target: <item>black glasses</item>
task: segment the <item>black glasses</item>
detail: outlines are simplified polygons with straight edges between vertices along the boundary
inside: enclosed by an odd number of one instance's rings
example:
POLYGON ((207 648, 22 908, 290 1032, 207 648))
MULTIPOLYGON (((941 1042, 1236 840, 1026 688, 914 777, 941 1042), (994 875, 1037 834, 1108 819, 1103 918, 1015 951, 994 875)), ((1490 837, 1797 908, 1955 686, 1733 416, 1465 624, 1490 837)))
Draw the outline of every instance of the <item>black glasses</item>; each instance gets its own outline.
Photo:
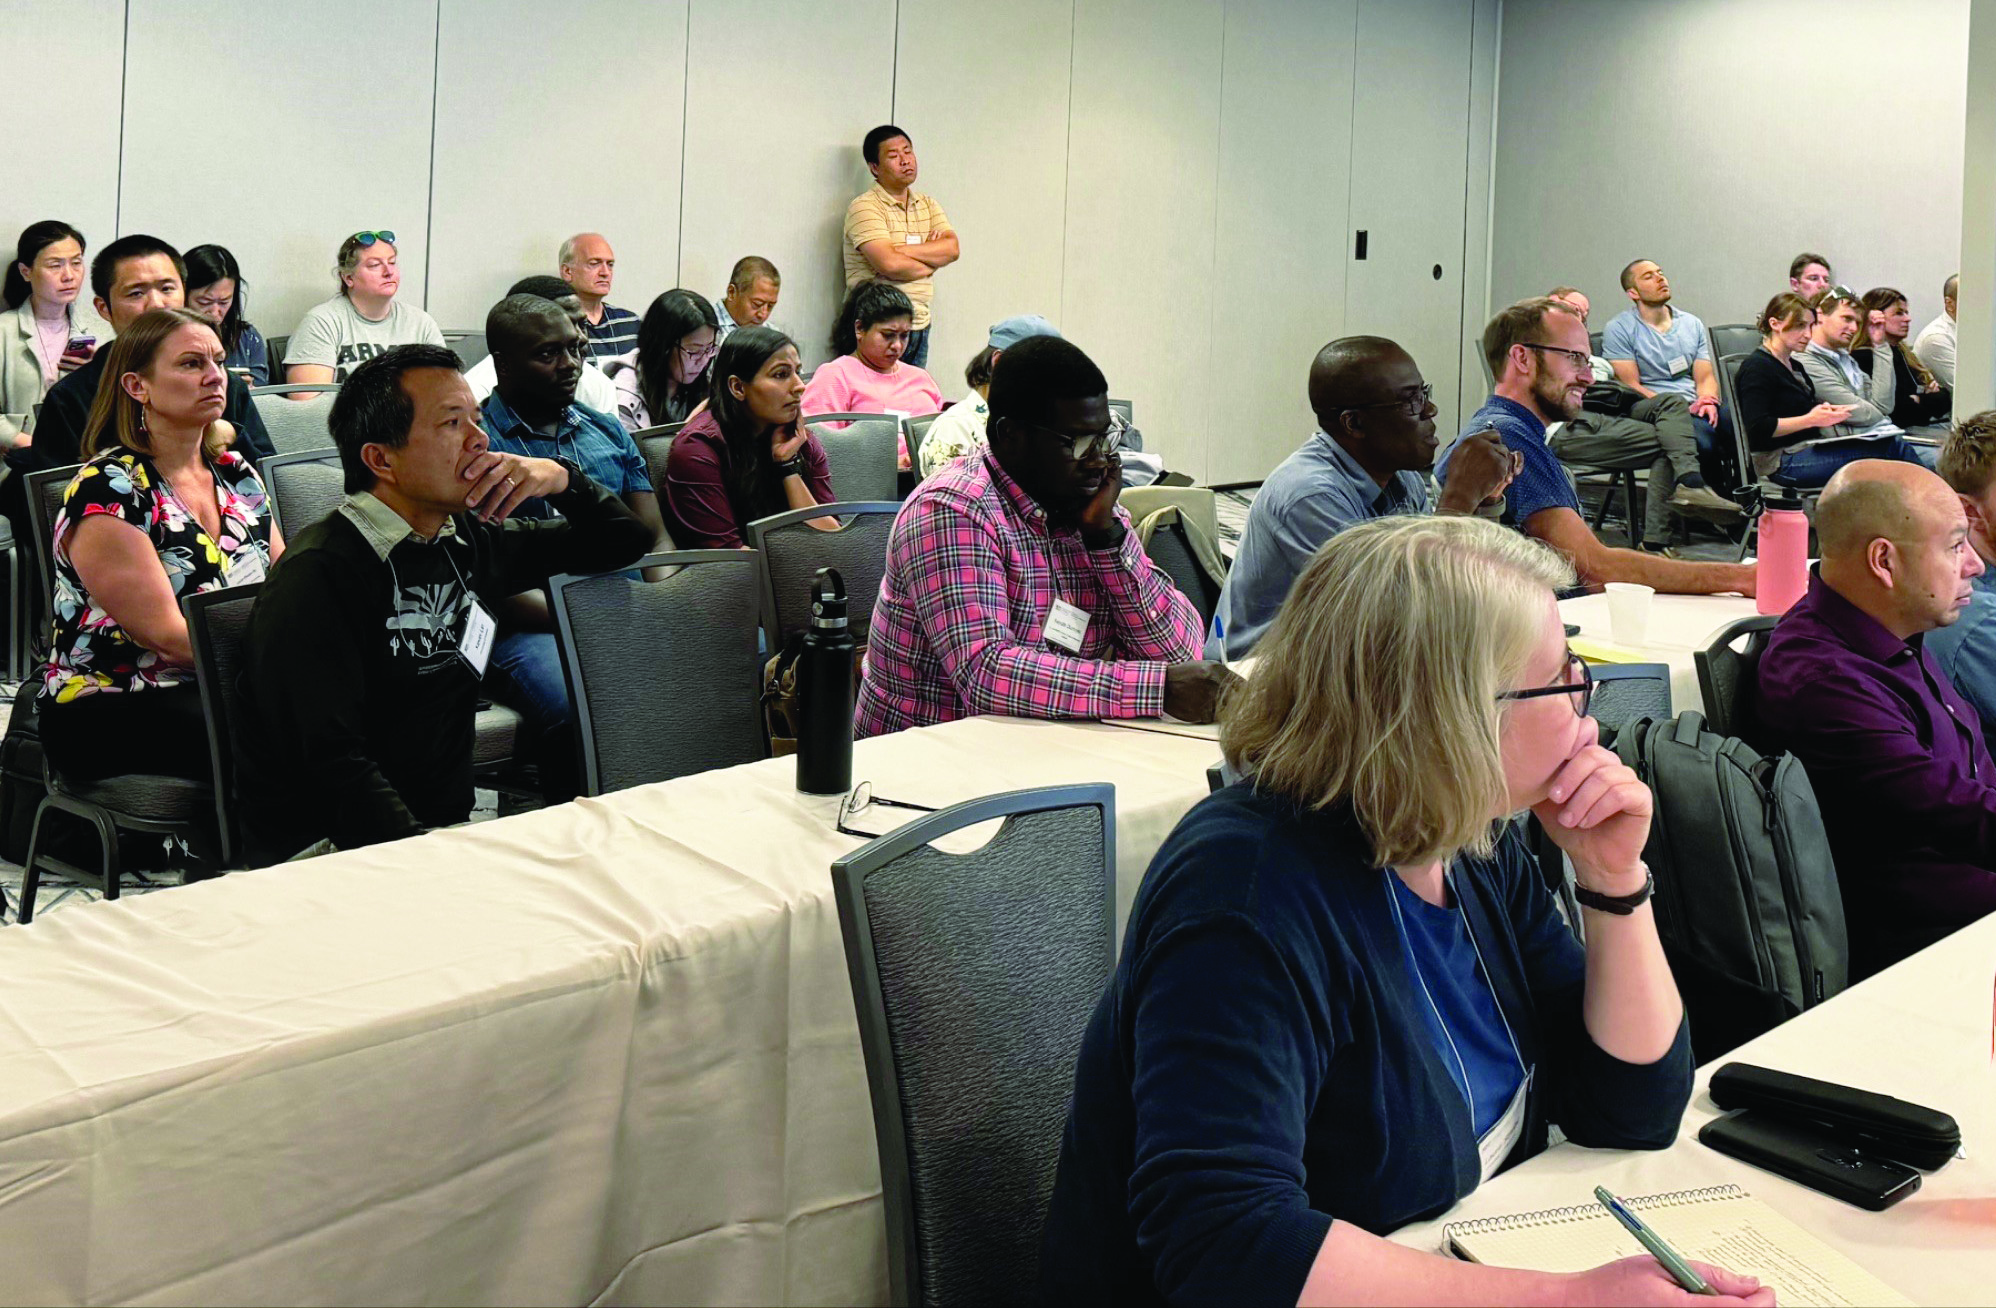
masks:
POLYGON ((1576 713, 1580 716, 1587 716, 1594 685, 1589 665, 1578 654, 1568 651, 1563 684, 1500 692, 1495 698, 1499 701, 1523 700, 1558 695, 1578 695, 1576 713))
POLYGON ((1072 458, 1077 462, 1085 460, 1098 451, 1105 457, 1112 455, 1121 447, 1129 428, 1125 418, 1112 410, 1108 427, 1104 432, 1075 437, 1020 419, 1021 424, 1066 445, 1072 458))
POLYGON ((394 245, 396 241, 395 232, 385 231, 366 231, 358 232, 349 238, 351 242, 362 248, 370 247, 378 241, 394 245))
POLYGON ((1591 370, 1592 364, 1591 357, 1588 353, 1537 342, 1517 342, 1525 348, 1547 354, 1563 356, 1576 367, 1591 370))
POLYGON ((888 807, 923 812, 938 811, 933 807, 875 796, 870 782, 861 782, 841 801, 836 826, 839 833, 873 839, 885 833, 864 831, 851 827, 848 823, 873 807, 888 807))
POLYGON ((1425 382, 1413 393, 1405 393, 1391 400, 1362 405, 1346 406, 1342 411, 1358 411, 1393 407, 1397 406, 1403 408, 1409 417, 1418 419, 1425 413, 1433 394, 1433 385, 1425 382))

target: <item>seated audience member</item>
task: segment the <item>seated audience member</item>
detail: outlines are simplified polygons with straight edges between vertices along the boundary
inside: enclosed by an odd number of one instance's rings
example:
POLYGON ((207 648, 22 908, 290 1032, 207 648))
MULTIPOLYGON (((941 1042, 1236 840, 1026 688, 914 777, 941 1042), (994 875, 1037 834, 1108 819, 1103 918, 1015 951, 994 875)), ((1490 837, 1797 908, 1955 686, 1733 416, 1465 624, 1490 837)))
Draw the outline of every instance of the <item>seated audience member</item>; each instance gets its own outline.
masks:
POLYGON ((727 336, 738 327, 767 325, 780 297, 781 276, 773 263, 759 256, 744 256, 734 265, 723 297, 713 303, 718 325, 717 343, 724 342, 727 336))
MULTIPOLYGON (((25 493, 25 473, 71 465, 81 460, 82 439, 105 376, 108 352, 100 348, 89 361, 73 369, 48 391, 28 445, 17 444, 5 457, 13 475, 0 482, 0 509, 10 521, 18 540, 28 539, 25 493)), ((154 308, 181 308, 184 303, 184 270, 178 252, 153 236, 135 234, 112 241, 98 252, 91 263, 91 280, 97 312, 117 332, 124 332, 140 315, 154 308)), ((228 374, 223 419, 233 431, 236 450, 255 465, 273 452, 264 426, 240 376, 228 374)))
POLYGON ((1956 691, 1973 706, 1983 726, 1985 743, 1996 730, 1996 570, 1996 499, 1996 409, 1967 417, 1950 433, 1939 455, 1937 472, 1960 498, 1966 518, 1969 542, 1985 567, 1973 580, 1972 599, 1957 621, 1926 634, 1924 647, 1956 691))
MULTIPOLYGON (((939 412, 944 402, 939 389, 928 371, 901 358, 912 328, 912 305, 902 289, 884 282, 870 280, 850 290, 830 336, 834 357, 812 373, 804 400, 806 415, 840 412, 893 413, 909 416, 939 412)), ((904 435, 900 438, 899 465, 904 470, 912 466, 904 435)))
POLYGON ((264 486, 246 459, 227 448, 225 351, 209 319, 194 310, 167 307, 138 315, 102 353, 107 379, 92 409, 83 448, 87 461, 68 485, 55 529, 52 651, 42 675, 42 740, 51 760, 66 777, 85 782, 130 772, 211 780, 206 733, 182 597, 260 580, 283 546, 268 516, 264 486))
POLYGON ((245 318, 245 283, 234 255, 223 246, 211 244, 194 247, 183 256, 187 272, 186 304, 214 322, 227 354, 227 369, 253 388, 272 384, 267 343, 258 329, 245 318))
POLYGON ((1696 316, 1674 308, 1669 282, 1655 261, 1639 258, 1625 267, 1619 281, 1632 305, 1610 321, 1603 333, 1603 354, 1612 364, 1618 381, 1646 398, 1658 394, 1676 394, 1686 401, 1694 422, 1694 436, 1701 453, 1711 458, 1719 454, 1719 439, 1731 440, 1731 432, 1719 403, 1718 381, 1704 324, 1696 316))
MULTIPOLYGON (((1690 512, 1728 522, 1741 516, 1738 504, 1707 487, 1699 465, 1696 433, 1688 402, 1679 394, 1662 392, 1644 398, 1617 383, 1613 366, 1604 357, 1589 355, 1595 387, 1603 386, 1627 406, 1625 411, 1599 412, 1584 405, 1580 415, 1551 431, 1551 447, 1562 460, 1613 469, 1648 467, 1649 475, 1642 547, 1661 553, 1672 535, 1672 512, 1690 512)), ((1575 287, 1557 287, 1546 296, 1569 307, 1586 327, 1590 314, 1590 300, 1575 287)))
POLYGON ((958 462, 919 485, 896 520, 865 654, 855 732, 869 737, 983 713, 1049 718, 1173 717, 1198 722, 1212 721, 1220 690, 1234 677, 1219 665, 1198 662, 1202 634, 1196 609, 1144 552, 1118 500, 1121 489, 1117 456, 1122 421, 1108 408, 1106 380, 1081 349, 1057 337, 1033 337, 1005 351, 993 373, 987 446, 979 456, 958 462))
MULTIPOLYGON (((1757 321, 1762 345, 1740 362, 1734 381, 1739 413, 1758 476, 1769 476, 1786 485, 1820 485, 1829 471, 1820 472, 1813 450, 1820 446, 1835 447, 1841 438, 1834 432, 1850 418, 1850 408, 1819 401, 1812 383, 1795 358, 1807 347, 1817 318, 1808 301, 1793 293, 1779 293, 1771 299, 1757 321)), ((1823 459, 1830 472, 1845 460, 1833 451, 1823 459)))
POLYGON ((656 425, 687 421, 709 398, 711 368, 718 349, 718 329, 713 307, 705 298, 692 291, 677 287, 658 296, 646 311, 634 352, 605 362, 604 368, 618 391, 616 415, 628 431, 634 432, 656 425))
POLYGON ((1547 443, 1547 425, 1576 418, 1592 376, 1586 331, 1578 316, 1560 302, 1542 298, 1522 301, 1499 312, 1485 328, 1482 348, 1496 383, 1493 395, 1469 419, 1443 459, 1439 474, 1447 485, 1451 461, 1465 439, 1490 427, 1521 457, 1521 468, 1507 490, 1503 520, 1560 551, 1572 563, 1584 583, 1634 582, 1672 593, 1754 592, 1755 574, 1752 565, 1692 562, 1603 545, 1587 524, 1573 483, 1547 443))
MULTIPOLYGON (((1207 657, 1231 661, 1247 657, 1267 632, 1297 578, 1325 543, 1349 526, 1380 516, 1429 512, 1429 475, 1438 449, 1431 392, 1415 361, 1398 344, 1380 337, 1360 336, 1331 341, 1315 356, 1308 378, 1308 397, 1318 425, 1309 439, 1270 474, 1254 498, 1205 643, 1207 657)), ((1443 513, 1468 513, 1500 499, 1520 461, 1493 432, 1481 432, 1459 451, 1434 508, 1443 513)))
POLYGON ((604 237, 595 233, 581 233, 564 242, 558 252, 558 274, 573 288, 583 306, 588 327, 588 352, 591 359, 602 363, 628 354, 637 348, 640 319, 635 312, 605 303, 613 284, 616 262, 614 252, 604 237))
MULTIPOLYGON (((617 496, 653 533, 649 550, 671 549, 642 454, 616 418, 575 402, 577 383, 583 369, 584 335, 573 316, 540 294, 517 293, 492 308, 484 325, 497 383, 479 409, 490 450, 545 460, 569 457, 595 484, 617 496)), ((494 607, 499 629, 484 682, 492 697, 522 713, 525 759, 537 763, 546 802, 562 803, 579 793, 571 708, 546 593, 537 589, 500 599, 494 607)), ((559 516, 546 500, 522 502, 514 516, 522 519, 559 516)))
MULTIPOLYGON (((391 348, 407 344, 444 345, 441 330, 426 311, 396 299, 400 281, 395 235, 392 231, 362 231, 349 236, 340 246, 335 270, 338 294, 308 311, 285 347, 286 380, 294 384, 344 382, 357 365, 391 348)), ((292 397, 306 400, 309 392, 292 397)))
POLYGON ((1923 634, 1954 623, 1968 605, 1983 563, 1970 543, 1961 498, 1935 474, 1915 464, 1862 459, 1838 470, 1824 490, 1814 519, 1821 555, 1805 596, 1782 616, 1761 658, 1753 704, 1762 749, 1792 751, 1803 764, 1820 804, 1846 910, 1853 982, 1874 973, 1996 909, 1996 773, 1976 713, 1948 682, 1923 644, 1923 634))
POLYGON ((78 302, 86 280, 84 237, 67 223, 51 220, 31 224, 20 234, 15 261, 7 267, 4 286, 4 313, 0 313, 0 452, 16 443, 25 444, 33 408, 62 377, 84 364, 112 335, 111 329, 88 304, 78 302))
POLYGON ((1038 315, 1018 315, 992 325, 986 343, 965 368, 965 377, 970 389, 964 398, 941 412, 927 430, 916 454, 922 476, 928 476, 949 463, 984 449, 986 441, 987 399, 992 368, 1003 350, 1033 336, 1061 336, 1048 320, 1038 315))
MULTIPOLYGON (((584 338, 586 356, 587 322, 579 299, 568 284, 557 277, 541 274, 522 278, 509 288, 508 295, 534 295, 550 301, 568 315, 584 338)), ((617 414, 618 396, 616 384, 593 359, 584 357, 572 402, 614 418, 617 414)), ((476 401, 482 404, 496 386, 497 367, 493 356, 489 354, 464 373, 476 401)))
POLYGON ((742 548, 746 543, 746 526, 757 519, 836 500, 823 447, 801 419, 804 385, 796 346, 783 332, 765 328, 738 328, 715 357, 710 402, 673 439, 667 462, 665 519, 680 548, 742 548))
POLYGON ((1958 294, 1959 274, 1948 277, 1943 287, 1943 312, 1921 330, 1914 342, 1914 352, 1931 375, 1952 392, 1955 380, 1957 296, 1958 294))
POLYGON ((500 601, 562 573, 594 573, 628 566, 650 545, 654 533, 573 464, 491 451, 453 352, 437 345, 395 347, 356 367, 333 404, 328 421, 344 467, 348 496, 338 510, 300 533, 264 585, 246 631, 241 682, 246 718, 238 776, 251 846, 279 859, 327 840, 341 849, 373 844, 464 821, 471 811, 474 718, 493 633, 492 610, 500 601), (547 497, 559 517, 511 520, 522 503, 547 497))
POLYGON ((1790 291, 1807 302, 1831 287, 1834 281, 1832 269, 1827 259, 1822 255, 1810 252, 1799 253, 1791 262, 1790 273, 1790 291))
POLYGON ((1836 286, 1818 296, 1812 307, 1817 312, 1809 344, 1795 359, 1821 401, 1848 409, 1850 415, 1832 431, 1836 438, 1785 457, 1780 478, 1802 486, 1822 486, 1843 463, 1866 458, 1906 460, 1931 465, 1935 455, 1905 441, 1903 430, 1889 418, 1897 397, 1893 360, 1886 354, 1875 354, 1869 372, 1858 365, 1849 349, 1864 331, 1864 310, 1855 292, 1836 286))
POLYGON ((1894 423, 1908 431, 1935 440, 1944 438, 1954 403, 1951 389, 1942 385, 1923 365, 1906 342, 1911 328, 1908 301, 1902 292, 1892 288, 1875 288, 1864 294, 1861 303, 1866 328, 1851 349, 1852 358, 1867 377, 1873 369, 1877 349, 1890 351, 1894 380, 1894 402, 1889 415, 1894 423))
MULTIPOLYGON (((1221 740, 1227 763, 1251 777, 1202 800, 1163 843, 1136 894, 1115 971, 1083 1034, 1041 1253, 1041 1285, 1062 1303, 1665 1303, 1682 1294, 1654 1259, 1632 1258, 1568 1276, 1479 1265, 1385 1239, 1399 1227, 1441 1214, 1505 1166, 1541 1153, 1555 1122, 1570 1140, 1592 1147, 1662 1149, 1674 1141, 1693 1086, 1693 1063, 1684 1011, 1658 937, 1643 854, 1653 810, 1649 789, 1597 739, 1586 666, 1568 650, 1553 593, 1574 579, 1553 553, 1476 518, 1389 518, 1363 523, 1333 539, 1305 570, 1263 645, 1255 676, 1223 706, 1221 740), (1530 808, 1574 865, 1587 944, 1567 926, 1511 813, 1530 808)), ((1774 1302, 1752 1279, 1701 1268, 1719 1294, 1774 1302)))

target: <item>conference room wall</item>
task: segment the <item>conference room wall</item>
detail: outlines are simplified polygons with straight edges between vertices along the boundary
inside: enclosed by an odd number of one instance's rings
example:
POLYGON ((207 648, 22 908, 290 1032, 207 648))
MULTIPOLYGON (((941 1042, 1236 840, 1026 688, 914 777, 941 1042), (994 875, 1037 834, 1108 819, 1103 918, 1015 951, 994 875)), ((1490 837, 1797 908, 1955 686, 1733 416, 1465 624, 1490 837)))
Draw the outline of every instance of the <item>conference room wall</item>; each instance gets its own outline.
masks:
POLYGON ((1789 259, 1806 248, 1828 255, 1839 280, 1859 290, 1890 284, 1908 293, 1916 327, 1940 311, 1940 287, 1959 259, 1968 0, 1906 0, 1885 6, 1860 0, 1623 0, 1613 5, 1540 0, 1505 0, 1497 117, 1493 300, 1498 304, 1569 281, 1592 297, 1596 328, 1627 304, 1617 277, 1630 258, 1654 257, 1669 275, 1676 301, 1711 324, 1750 320, 1774 292, 1785 289, 1789 259))
POLYGON ((62 69, 61 77, 47 85, 10 86, 11 113, 8 128, 0 137, 0 241, 6 260, 12 261, 19 232, 32 222, 55 217, 79 229, 94 249, 116 233, 125 0, 0 0, 0 49, 8 52, 13 70, 62 69))

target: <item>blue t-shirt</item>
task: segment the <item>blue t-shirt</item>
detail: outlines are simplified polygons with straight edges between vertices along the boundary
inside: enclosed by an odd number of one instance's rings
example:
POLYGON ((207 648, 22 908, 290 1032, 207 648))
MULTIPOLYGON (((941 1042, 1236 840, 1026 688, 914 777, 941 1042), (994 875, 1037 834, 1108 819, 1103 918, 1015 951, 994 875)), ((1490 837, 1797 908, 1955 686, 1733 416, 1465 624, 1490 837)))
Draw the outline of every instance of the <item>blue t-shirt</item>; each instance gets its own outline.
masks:
POLYGON ((1923 636, 1924 649, 1931 655, 1956 691, 1973 707, 1981 719, 1986 737, 1996 737, 1996 573, 1986 572, 1974 579, 1971 602, 1953 624, 1932 631, 1923 636))
POLYGON ((1641 385, 1655 392, 1677 394, 1689 400, 1698 398, 1692 368, 1694 360, 1711 361, 1710 345, 1702 321, 1690 313, 1674 309, 1670 329, 1661 333, 1643 321, 1634 306, 1613 318, 1603 333, 1602 355, 1610 361, 1635 361, 1641 385))
POLYGON ((1534 514, 1548 508, 1566 508, 1581 514, 1582 508, 1571 478, 1546 441, 1546 426, 1530 408, 1494 393, 1467 421, 1437 467, 1436 478, 1446 485, 1448 463, 1463 436, 1493 427, 1506 446, 1520 455, 1524 466, 1507 489, 1502 520, 1508 526, 1521 527, 1534 514))
POLYGON ((1422 1011, 1438 1057, 1470 1105, 1474 1129, 1479 1138, 1498 1123, 1523 1080, 1524 1070, 1482 968, 1458 904, 1442 907, 1427 903, 1390 870, 1381 871, 1392 887, 1395 913, 1408 947, 1408 966, 1415 988, 1432 1002, 1415 1005, 1422 1011))

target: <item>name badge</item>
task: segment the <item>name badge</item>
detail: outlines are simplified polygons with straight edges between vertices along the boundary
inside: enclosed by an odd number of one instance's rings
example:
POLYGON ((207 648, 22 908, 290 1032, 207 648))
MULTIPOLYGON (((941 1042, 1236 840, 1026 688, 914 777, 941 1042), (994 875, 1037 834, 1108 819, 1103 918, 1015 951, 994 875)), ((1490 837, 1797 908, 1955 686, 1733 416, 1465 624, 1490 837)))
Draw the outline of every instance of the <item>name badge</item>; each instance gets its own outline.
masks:
POLYGON ((920 235, 911 231, 905 235, 905 244, 911 245, 922 243, 922 239, 920 235))
POLYGON ((1075 654, 1081 653, 1091 619, 1087 613, 1064 600, 1055 598, 1045 624, 1044 635, 1046 642, 1075 654))
POLYGON ((1666 361, 1670 374, 1674 377, 1688 372, 1690 368, 1689 361, 1681 356, 1673 356, 1666 361))
POLYGON ((496 621, 477 599, 473 596, 466 616, 464 628, 458 644, 458 651, 480 678, 485 674, 496 634, 496 621))
POLYGON ((242 549, 228 559, 224 569, 225 584, 230 587, 258 584, 266 579, 267 570, 260 552, 255 545, 246 543, 242 549))

